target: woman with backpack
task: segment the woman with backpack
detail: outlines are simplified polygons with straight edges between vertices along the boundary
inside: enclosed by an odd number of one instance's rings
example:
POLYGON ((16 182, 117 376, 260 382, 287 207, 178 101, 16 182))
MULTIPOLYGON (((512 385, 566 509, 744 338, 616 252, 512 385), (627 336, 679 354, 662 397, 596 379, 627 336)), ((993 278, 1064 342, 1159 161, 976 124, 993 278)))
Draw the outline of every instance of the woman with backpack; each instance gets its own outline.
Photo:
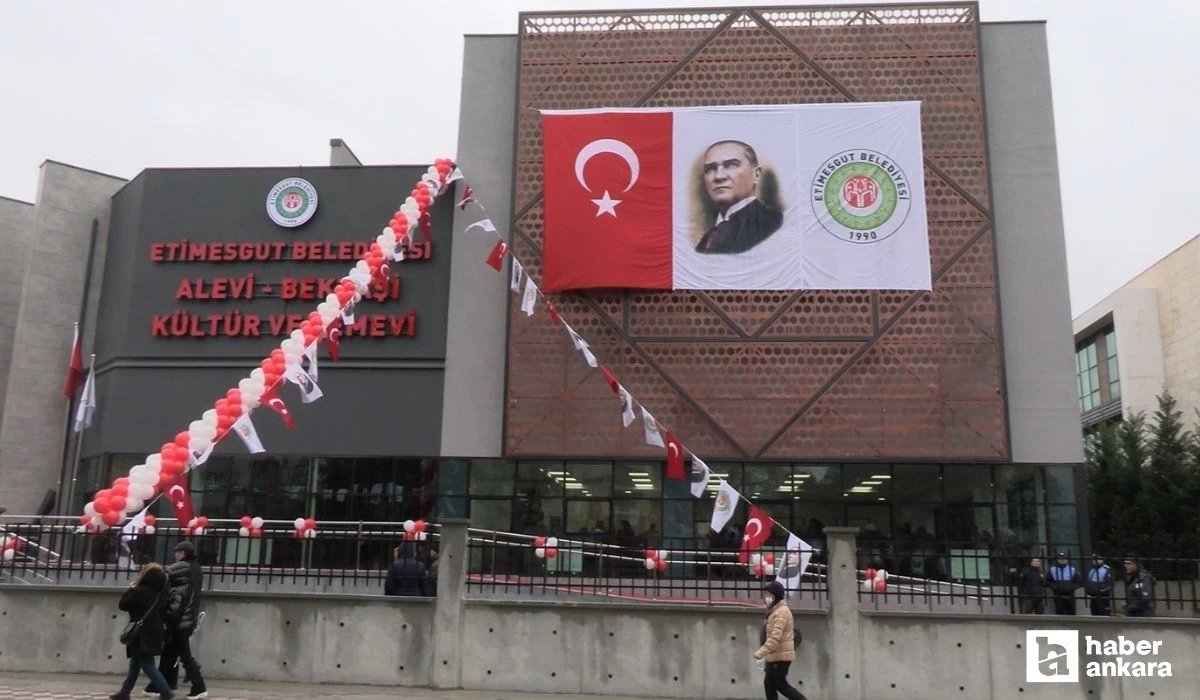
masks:
POLYGON ((789 700, 806 700, 805 696, 787 682, 789 667, 795 658, 796 638, 793 615, 786 602, 784 588, 777 582, 770 582, 764 589, 764 603, 767 613, 760 635, 761 646, 754 654, 754 658, 765 673, 764 684, 766 700, 778 700, 779 693, 789 700))
POLYGON ((155 656, 162 652, 165 637, 163 610, 166 600, 167 579, 162 566, 156 563, 149 563, 144 566, 119 601, 119 609, 128 612, 129 620, 121 635, 121 641, 125 643, 129 667, 128 674, 120 690, 111 696, 109 700, 128 700, 140 674, 143 670, 159 693, 161 700, 170 700, 174 696, 155 664, 155 656))

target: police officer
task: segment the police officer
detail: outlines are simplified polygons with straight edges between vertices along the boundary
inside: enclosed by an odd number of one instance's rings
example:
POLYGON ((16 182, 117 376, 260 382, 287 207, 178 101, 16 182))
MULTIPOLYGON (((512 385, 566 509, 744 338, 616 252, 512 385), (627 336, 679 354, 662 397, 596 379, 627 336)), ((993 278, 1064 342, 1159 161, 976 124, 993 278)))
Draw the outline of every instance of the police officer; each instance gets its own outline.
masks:
POLYGON ((1051 587, 1055 605, 1055 613, 1059 615, 1076 615, 1076 605, 1074 592, 1080 585, 1080 578, 1078 572, 1068 561, 1068 554, 1061 550, 1057 555, 1057 560, 1055 565, 1051 567, 1048 573, 1047 584, 1051 587))
POLYGON ((1089 571, 1085 586, 1085 592, 1092 615, 1097 616, 1111 616, 1112 573, 1110 568, 1098 553, 1093 553, 1093 568, 1089 571))

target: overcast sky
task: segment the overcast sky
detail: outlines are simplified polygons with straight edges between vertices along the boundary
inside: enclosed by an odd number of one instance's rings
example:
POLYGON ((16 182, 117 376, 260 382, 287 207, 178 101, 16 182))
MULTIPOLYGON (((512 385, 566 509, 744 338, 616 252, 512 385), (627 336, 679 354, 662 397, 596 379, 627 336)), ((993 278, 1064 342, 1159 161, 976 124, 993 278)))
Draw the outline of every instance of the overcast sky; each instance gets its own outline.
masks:
MULTIPOLYGON (((329 137, 343 137, 365 164, 420 163, 455 153, 463 34, 515 33, 518 11, 663 7, 727 6, 735 3, 700 0, 449 0, 444 2, 295 0, 176 2, 122 0, 113 2, 0 0, 0 97, 0 195, 33 201, 39 163, 50 158, 128 178, 151 166, 327 165, 329 137)), ((1076 315, 1200 231, 1196 169, 1199 162, 1200 44, 1195 38, 1200 4, 1190 0, 982 0, 983 21, 1047 20, 1073 308, 1076 315)), ((764 1, 756 6, 804 4, 764 1)))

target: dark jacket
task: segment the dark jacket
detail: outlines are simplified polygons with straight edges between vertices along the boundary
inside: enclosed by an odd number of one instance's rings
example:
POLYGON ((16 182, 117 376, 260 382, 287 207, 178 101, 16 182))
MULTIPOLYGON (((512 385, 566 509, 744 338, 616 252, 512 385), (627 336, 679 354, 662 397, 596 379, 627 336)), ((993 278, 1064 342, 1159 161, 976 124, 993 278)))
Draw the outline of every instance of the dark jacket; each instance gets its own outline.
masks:
POLYGON ((1140 567, 1135 573, 1126 575, 1126 605, 1125 609, 1126 615, 1133 617, 1151 617, 1155 615, 1154 602, 1154 594, 1155 580, 1151 573, 1140 567))
POLYGON ((185 559, 170 565, 166 570, 170 588, 164 614, 165 621, 169 629, 180 632, 189 632, 194 629, 199 612, 200 598, 200 589, 202 585, 202 574, 198 562, 194 559, 185 559))
POLYGON ((1020 595, 1025 596, 1043 596, 1046 583, 1046 576, 1040 568, 1026 567, 1021 573, 1019 578, 1017 587, 1020 595))
POLYGON ((1095 597, 1110 597, 1112 589, 1112 574, 1111 569, 1107 564, 1102 564, 1091 569, 1085 582, 1085 592, 1088 596, 1095 597))
POLYGON ((406 544, 403 548, 399 559, 392 563, 385 581, 385 595, 394 596, 421 596, 425 594, 425 569, 416 558, 411 544, 406 544))
POLYGON ((126 646, 127 658, 132 658, 136 655, 158 655, 162 653, 165 635, 163 616, 166 596, 166 576, 160 570, 153 570, 148 572, 140 583, 134 588, 126 590, 119 602, 119 609, 128 612, 130 622, 143 621, 137 644, 126 646))
POLYGON ((1077 569, 1070 564, 1062 565, 1055 564, 1049 568, 1047 583, 1051 588, 1054 594, 1060 596, 1070 596, 1080 585, 1080 578, 1077 569))
POLYGON ((759 201, 755 200, 731 215, 729 219, 710 229, 703 237, 696 248, 696 252, 710 254, 728 254, 739 253, 749 250, 764 241, 781 227, 783 220, 782 213, 768 208, 759 201))

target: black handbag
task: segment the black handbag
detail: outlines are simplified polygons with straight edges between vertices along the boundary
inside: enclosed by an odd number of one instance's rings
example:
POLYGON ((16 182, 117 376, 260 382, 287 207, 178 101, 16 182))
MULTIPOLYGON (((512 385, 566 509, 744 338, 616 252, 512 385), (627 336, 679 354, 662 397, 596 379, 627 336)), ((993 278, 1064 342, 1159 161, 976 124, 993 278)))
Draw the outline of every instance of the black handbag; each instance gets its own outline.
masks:
POLYGON ((122 644, 126 646, 135 646, 139 644, 144 621, 156 608, 162 595, 161 590, 153 603, 147 610, 141 619, 134 621, 129 621, 122 630, 119 639, 122 644))

